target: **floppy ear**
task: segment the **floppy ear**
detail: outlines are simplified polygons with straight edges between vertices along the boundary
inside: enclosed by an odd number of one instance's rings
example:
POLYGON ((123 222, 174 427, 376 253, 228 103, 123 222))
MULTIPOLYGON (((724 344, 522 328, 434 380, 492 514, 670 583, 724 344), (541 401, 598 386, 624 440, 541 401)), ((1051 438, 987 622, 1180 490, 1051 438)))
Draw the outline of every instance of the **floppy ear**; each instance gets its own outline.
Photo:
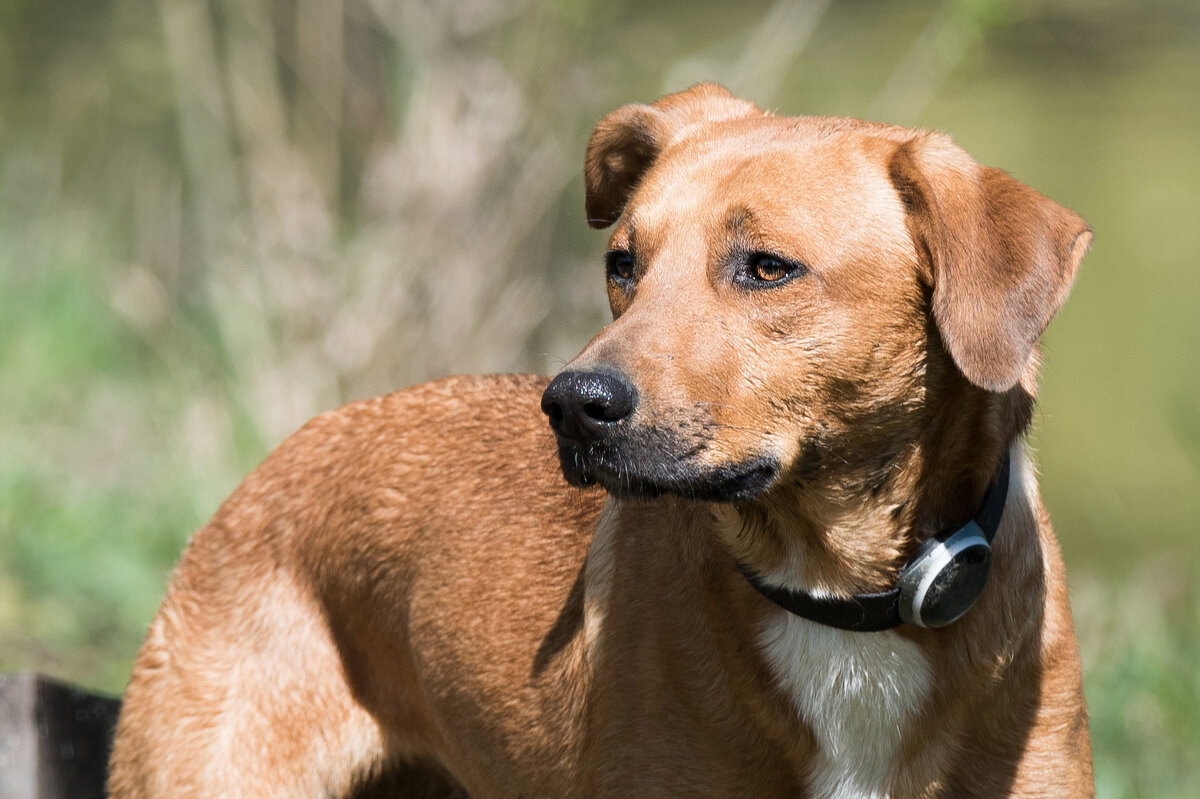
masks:
POLYGON ((898 148, 890 163, 890 176, 906 206, 909 227, 915 241, 927 251, 931 267, 932 314, 945 347, 964 376, 974 384, 994 392, 1004 392, 1020 381, 1040 336, 1065 300, 1093 234, 1082 218, 997 169, 982 167, 942 134, 921 134, 898 148))
POLYGON ((708 82, 663 98, 652 105, 627 105, 609 114, 598 123, 589 140, 585 158, 586 209, 589 226, 600 228, 613 224, 621 215, 626 203, 646 171, 668 145, 682 137, 686 130, 697 123, 722 121, 761 113, 753 104, 735 97, 722 87, 708 82))

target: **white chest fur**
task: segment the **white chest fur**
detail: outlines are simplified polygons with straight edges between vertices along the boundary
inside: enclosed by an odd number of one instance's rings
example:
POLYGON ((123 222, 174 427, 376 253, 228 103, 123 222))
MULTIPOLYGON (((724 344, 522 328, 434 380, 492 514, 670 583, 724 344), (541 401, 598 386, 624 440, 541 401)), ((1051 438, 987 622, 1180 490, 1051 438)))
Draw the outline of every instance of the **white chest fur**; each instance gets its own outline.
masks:
POLYGON ((809 791, 819 799, 885 799, 892 779, 899 742, 906 725, 926 697, 930 680, 930 665, 918 645, 891 632, 857 633, 826 627, 781 611, 772 613, 760 636, 764 651, 780 685, 790 695, 802 719, 811 727, 820 750, 809 778, 809 791))

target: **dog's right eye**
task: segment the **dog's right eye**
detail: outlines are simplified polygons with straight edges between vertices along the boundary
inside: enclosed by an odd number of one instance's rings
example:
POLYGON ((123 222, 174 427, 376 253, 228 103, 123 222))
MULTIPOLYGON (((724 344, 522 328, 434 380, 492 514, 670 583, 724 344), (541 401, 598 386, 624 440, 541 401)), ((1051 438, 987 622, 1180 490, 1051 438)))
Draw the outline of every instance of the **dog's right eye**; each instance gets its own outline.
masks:
POLYGON ((753 252, 747 256, 745 262, 737 271, 733 281, 744 288, 757 289, 779 286, 807 273, 807 267, 800 263, 765 252, 753 252))
POLYGON ((632 254, 624 250, 611 250, 606 253, 606 271, 609 278, 614 281, 622 284, 630 282, 634 277, 635 263, 632 254))

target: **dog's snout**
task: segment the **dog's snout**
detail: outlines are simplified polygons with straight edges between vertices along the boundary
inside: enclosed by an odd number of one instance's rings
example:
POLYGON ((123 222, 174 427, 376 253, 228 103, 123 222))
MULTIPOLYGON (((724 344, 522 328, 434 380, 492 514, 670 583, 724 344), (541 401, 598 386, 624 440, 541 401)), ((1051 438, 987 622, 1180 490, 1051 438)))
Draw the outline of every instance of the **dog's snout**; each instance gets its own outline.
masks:
POLYGON ((622 375, 606 372, 585 372, 567 371, 558 375, 544 391, 540 407, 548 417, 552 429, 560 436, 582 442, 595 441, 606 435, 613 426, 632 413, 637 402, 634 387, 622 375))

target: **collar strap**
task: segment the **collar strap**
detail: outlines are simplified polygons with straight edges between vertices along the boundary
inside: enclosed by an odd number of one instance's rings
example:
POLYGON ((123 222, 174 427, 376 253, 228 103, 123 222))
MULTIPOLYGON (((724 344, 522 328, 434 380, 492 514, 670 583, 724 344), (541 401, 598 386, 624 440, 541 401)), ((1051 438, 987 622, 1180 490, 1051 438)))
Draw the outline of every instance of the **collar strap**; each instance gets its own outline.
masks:
POLYGON ((754 588, 766 598, 793 614, 824 625, 851 631, 870 632, 891 629, 905 623, 928 628, 942 627, 960 618, 974 603, 986 584, 991 562, 990 545, 998 529, 1007 497, 1010 472, 1010 455, 1006 452, 977 515, 961 527, 944 531, 924 542, 913 557, 901 570, 896 586, 887 591, 855 594, 849 597, 816 597, 806 592, 771 585, 750 569, 739 562, 739 569, 754 588))

